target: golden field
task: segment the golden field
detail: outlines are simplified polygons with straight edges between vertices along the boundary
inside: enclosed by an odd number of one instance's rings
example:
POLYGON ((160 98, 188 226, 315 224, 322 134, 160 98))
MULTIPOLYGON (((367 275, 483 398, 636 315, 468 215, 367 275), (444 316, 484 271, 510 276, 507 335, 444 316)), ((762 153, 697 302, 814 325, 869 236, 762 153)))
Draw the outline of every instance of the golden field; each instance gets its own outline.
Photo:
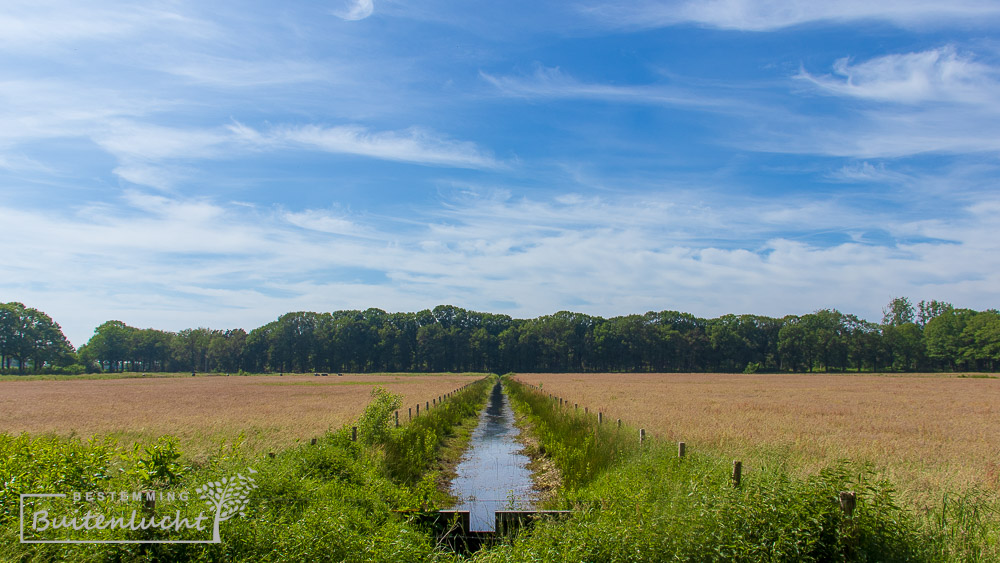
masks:
POLYGON ((743 461, 747 471, 767 460, 783 459, 797 470, 808 472, 841 458, 872 462, 913 501, 938 497, 941 490, 976 486, 996 492, 1000 489, 1000 379, 935 374, 877 375, 823 374, 769 375, 713 374, 517 374, 517 380, 542 386, 542 390, 594 411, 602 411, 610 422, 620 417, 628 425, 646 429, 648 435, 673 442, 685 441, 690 452, 703 447, 743 461))
POLYGON ((125 442, 145 442, 166 434, 179 437, 182 451, 197 455, 206 454, 224 444, 230 444, 242 432, 247 446, 253 449, 278 448, 315 437, 356 419, 368 403, 372 389, 376 384, 404 397, 400 421, 405 421, 407 407, 428 401, 482 377, 474 374, 398 375, 353 375, 316 377, 309 375, 260 376, 139 377, 108 379, 82 379, 62 378, 55 380, 4 378, 0 382, 0 432, 69 435, 85 438, 95 435, 112 435, 125 442))

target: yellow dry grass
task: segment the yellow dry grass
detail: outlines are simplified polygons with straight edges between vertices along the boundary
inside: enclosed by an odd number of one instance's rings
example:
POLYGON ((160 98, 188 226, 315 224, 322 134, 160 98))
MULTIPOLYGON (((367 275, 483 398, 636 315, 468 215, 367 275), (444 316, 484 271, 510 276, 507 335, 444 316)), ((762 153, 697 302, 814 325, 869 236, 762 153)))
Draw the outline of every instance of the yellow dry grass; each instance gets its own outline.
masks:
POLYGON ((1000 379, 919 374, 893 376, 816 374, 778 375, 690 374, 519 374, 518 380, 543 386, 543 390, 596 411, 603 411, 608 420, 622 419, 626 424, 646 429, 648 434, 671 441, 685 441, 689 449, 703 448, 744 459, 745 468, 775 458, 783 458, 797 470, 807 472, 841 458, 873 462, 915 502, 938 498, 942 490, 976 486, 997 491, 1000 487, 1000 379))
POLYGON ((417 375, 345 375, 339 378, 335 374, 329 377, 306 375, 232 377, 171 377, 111 379, 0 381, 0 432, 42 434, 73 435, 85 438, 95 435, 113 435, 125 442, 146 442, 167 434, 179 437, 184 452, 197 456, 208 453, 222 444, 230 444, 242 433, 250 449, 278 448, 315 437, 357 419, 369 401, 372 388, 379 385, 404 397, 400 421, 405 421, 407 407, 431 400, 483 376, 470 374, 417 375))

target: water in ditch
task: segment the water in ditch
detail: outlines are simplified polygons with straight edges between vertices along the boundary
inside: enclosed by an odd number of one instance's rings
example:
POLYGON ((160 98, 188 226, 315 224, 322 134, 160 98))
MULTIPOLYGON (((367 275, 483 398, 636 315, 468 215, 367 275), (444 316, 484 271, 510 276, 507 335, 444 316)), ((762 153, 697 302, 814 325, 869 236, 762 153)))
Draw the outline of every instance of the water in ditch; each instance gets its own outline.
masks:
POLYGON ((472 531, 494 531, 495 521, 494 513, 498 510, 530 510, 532 488, 531 471, 527 469, 529 458, 517 452, 523 447, 517 440, 519 430, 515 425, 514 413, 500 383, 498 381, 492 390, 487 406, 481 414, 477 428, 472 433, 469 446, 455 470, 457 475, 451 482, 451 493, 459 499, 456 510, 470 510, 470 526, 472 531))

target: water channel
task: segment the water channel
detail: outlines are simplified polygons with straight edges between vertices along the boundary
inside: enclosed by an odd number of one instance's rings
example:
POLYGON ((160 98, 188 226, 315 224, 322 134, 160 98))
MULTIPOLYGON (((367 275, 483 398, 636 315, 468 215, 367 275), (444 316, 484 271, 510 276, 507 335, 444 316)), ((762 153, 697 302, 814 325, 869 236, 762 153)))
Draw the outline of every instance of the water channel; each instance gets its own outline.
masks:
POLYGON ((523 447, 517 440, 520 431, 515 425, 515 416, 501 385, 498 381, 492 390, 487 406, 480 416, 478 425, 471 435, 469 447, 456 468, 457 475, 451 483, 452 494, 459 499, 456 510, 470 510, 470 526, 472 531, 494 531, 495 520, 494 513, 498 510, 526 510, 531 508, 531 496, 532 488, 531 471, 527 469, 529 458, 517 452, 523 447))

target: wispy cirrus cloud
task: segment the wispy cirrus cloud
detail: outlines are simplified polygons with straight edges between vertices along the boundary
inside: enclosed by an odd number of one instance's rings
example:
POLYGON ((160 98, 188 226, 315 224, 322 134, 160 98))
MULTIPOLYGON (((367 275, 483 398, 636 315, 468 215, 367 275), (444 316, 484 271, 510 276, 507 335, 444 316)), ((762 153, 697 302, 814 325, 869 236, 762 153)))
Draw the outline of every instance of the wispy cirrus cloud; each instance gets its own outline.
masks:
POLYGON ((502 76, 480 71, 480 76, 505 96, 525 98, 594 100, 616 103, 713 108, 720 108, 736 105, 736 101, 705 95, 692 88, 681 88, 664 85, 615 85, 580 81, 558 68, 537 66, 533 74, 518 76, 502 76))
POLYGON ((444 166, 464 168, 495 168, 502 165, 490 152, 471 142, 449 139, 424 128, 414 127, 399 131, 374 131, 359 125, 324 126, 320 125, 280 126, 261 131, 240 123, 233 123, 227 127, 237 140, 250 147, 261 148, 299 147, 332 153, 353 155, 433 166, 444 166))
POLYGON ((11 0, 3 3, 0 9, 0 49, 12 52, 37 52, 84 42, 114 41, 143 34, 159 32, 170 34, 176 37, 212 37, 217 35, 218 27, 204 20, 184 13, 182 6, 176 6, 177 10, 149 5, 139 5, 129 2, 111 2, 80 4, 48 0, 32 1, 11 0))
POLYGON ((277 141, 296 144, 329 152, 355 155, 435 166, 448 166, 464 168, 495 168, 501 165, 492 155, 471 142, 448 139, 423 128, 413 127, 400 131, 372 131, 367 128, 355 125, 333 126, 306 125, 297 127, 281 127, 271 132, 270 136, 277 141))
POLYGON ((373 14, 374 10, 374 0, 344 0, 343 5, 331 11, 334 15, 348 21, 357 21, 367 18, 373 14))
POLYGON ((250 87, 264 87, 328 81, 334 80, 335 75, 329 64, 324 65, 311 61, 291 59, 263 60, 204 55, 189 55, 177 60, 167 60, 156 66, 157 70, 175 75, 197 83, 233 89, 244 89, 250 87))
POLYGON ((862 0, 846 0, 834 2, 816 2, 808 0, 640 0, 627 3, 585 3, 580 9, 602 23, 626 27, 653 28, 687 23, 723 29, 754 31, 772 31, 793 26, 818 22, 830 22, 839 23, 862 20, 887 21, 900 26, 933 25, 955 21, 981 25, 985 21, 1000 20, 1000 6, 987 0, 959 0, 944 3, 933 0, 894 0, 879 2, 870 2, 862 0))
POLYGON ((847 58, 838 59, 833 66, 835 75, 816 76, 803 70, 798 77, 813 84, 821 91, 834 95, 877 101, 910 104, 937 102, 979 106, 988 111, 1000 113, 1000 69, 976 60, 971 56, 958 53, 955 47, 951 45, 926 51, 901 54, 891 54, 854 64, 847 58))
POLYGON ((833 63, 833 74, 815 74, 803 69, 794 78, 812 87, 799 95, 819 94, 843 100, 841 111, 815 115, 772 111, 769 121, 758 124, 761 133, 750 143, 756 150, 860 158, 897 158, 926 153, 955 154, 979 154, 1000 151, 1000 141, 994 133, 1000 126, 1000 68, 991 62, 961 53, 952 45, 919 52, 889 54, 858 62, 843 58, 833 63))

